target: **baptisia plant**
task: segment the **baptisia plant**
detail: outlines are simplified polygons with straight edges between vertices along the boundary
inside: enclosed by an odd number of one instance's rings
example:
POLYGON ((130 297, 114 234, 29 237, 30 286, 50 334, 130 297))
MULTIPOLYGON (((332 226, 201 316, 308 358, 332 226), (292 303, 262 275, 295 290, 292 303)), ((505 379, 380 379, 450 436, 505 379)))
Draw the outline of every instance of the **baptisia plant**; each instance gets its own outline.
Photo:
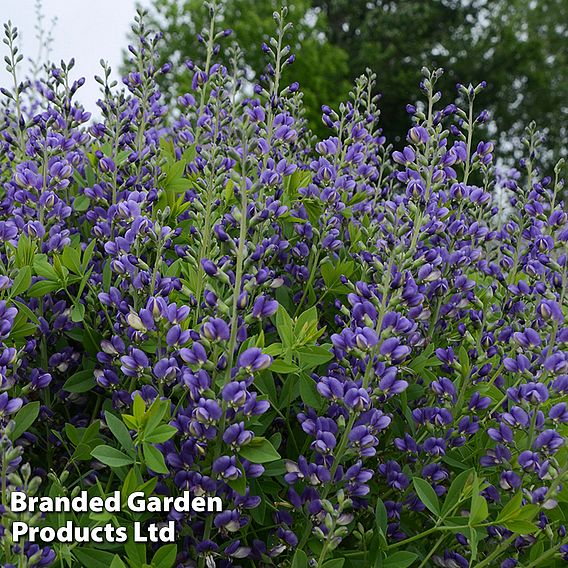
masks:
POLYGON ((549 174, 538 169, 543 140, 533 124, 526 129, 525 158, 509 173, 494 166, 498 147, 486 138, 488 115, 480 106, 485 85, 459 85, 455 104, 443 106, 436 85, 442 70, 422 70, 422 103, 410 105, 408 137, 393 149, 382 135, 375 74, 370 71, 357 80, 349 100, 336 109, 321 108, 329 136, 317 141, 304 121, 300 85, 283 83, 283 71, 295 61, 287 42, 286 8, 275 14, 276 34, 264 46, 267 68, 254 86, 247 83, 241 51, 217 25, 219 6, 212 2, 209 25, 197 38, 203 49, 202 60, 185 62, 191 90, 168 102, 155 81, 172 67, 157 64, 160 36, 147 29, 140 11, 133 27, 130 69, 119 86, 103 61, 98 109, 92 116, 74 99, 85 79, 72 80, 73 62, 46 66, 43 76, 21 81, 16 28, 6 24, 7 66, 14 84, 3 88, 0 166, 0 455, 2 467, 0 554, 4 566, 218 567, 259 566, 338 568, 372 567, 552 567, 566 564, 568 375, 566 297, 568 220, 563 201, 562 162, 549 174), (223 500, 222 513, 196 511, 33 514, 11 512, 9 496, 13 490, 36 496, 75 496, 86 490, 91 498, 136 492, 174 498, 186 491, 223 500), (46 543, 12 539, 11 525, 15 520, 57 528, 69 521, 84 527, 174 522, 177 543, 46 543), (229 67, 218 58, 221 49, 229 49, 229 67))

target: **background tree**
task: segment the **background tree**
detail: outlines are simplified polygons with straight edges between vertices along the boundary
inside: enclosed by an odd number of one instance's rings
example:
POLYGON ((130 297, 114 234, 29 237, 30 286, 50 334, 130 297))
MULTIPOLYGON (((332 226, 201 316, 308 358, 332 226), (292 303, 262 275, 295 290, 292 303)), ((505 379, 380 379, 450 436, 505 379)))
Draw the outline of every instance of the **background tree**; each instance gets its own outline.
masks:
MULTIPOLYGON (((294 64, 286 69, 284 80, 299 82, 303 93, 307 117, 313 129, 321 129, 321 104, 338 105, 345 97, 352 85, 347 52, 329 42, 326 36, 326 26, 323 13, 313 10, 311 0, 292 0, 288 5, 288 19, 294 26, 288 38, 294 54, 299 54, 294 64)), ((177 95, 187 91, 192 78, 183 64, 186 60, 202 56, 205 49, 195 40, 207 20, 207 9, 201 0, 154 0, 149 16, 155 27, 163 32, 162 59, 174 63, 178 71, 172 84, 171 73, 168 77, 169 85, 161 85, 171 95, 177 95)), ((264 71, 267 59, 262 50, 262 43, 274 34, 273 12, 280 8, 281 2, 266 0, 220 0, 219 25, 232 30, 234 38, 243 52, 244 60, 248 68, 248 78, 252 80, 264 71)), ((222 53, 228 62, 228 54, 225 48, 222 53)), ((227 40, 224 47, 231 43, 227 40)))
MULTIPOLYGON (((455 83, 487 81, 488 87, 481 100, 491 114, 494 126, 506 136, 518 136, 531 119, 548 135, 548 146, 556 157, 565 152, 568 116, 568 56, 565 48, 568 31, 568 1, 557 0, 288 0, 289 20, 295 25, 290 44, 298 56, 293 66, 287 68, 288 79, 298 81, 304 94, 307 116, 313 130, 321 133, 320 107, 323 103, 335 105, 345 98, 353 80, 369 67, 378 73, 378 90, 385 93, 381 103, 381 124, 388 138, 395 142, 403 137, 409 123, 405 109, 420 77, 420 67, 444 67, 446 72, 439 85, 448 101, 455 97, 455 83)), ((163 59, 174 62, 178 70, 174 82, 165 87, 172 96, 186 91, 191 76, 183 66, 184 61, 198 56, 200 48, 196 38, 204 23, 206 15, 202 0, 153 0, 150 16, 164 33, 163 59)), ((232 28, 248 65, 248 78, 252 80, 263 72, 266 60, 260 46, 273 32, 272 12, 280 7, 280 0, 220 0, 220 25, 232 28)))

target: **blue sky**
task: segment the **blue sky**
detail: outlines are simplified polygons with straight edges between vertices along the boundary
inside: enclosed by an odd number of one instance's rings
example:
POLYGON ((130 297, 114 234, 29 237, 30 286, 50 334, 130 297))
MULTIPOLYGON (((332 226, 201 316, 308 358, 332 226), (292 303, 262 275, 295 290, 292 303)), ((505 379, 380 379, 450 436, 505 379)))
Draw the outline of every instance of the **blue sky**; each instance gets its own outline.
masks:
MULTIPOLYGON (((94 104, 98 97, 98 84, 94 81, 93 76, 100 73, 99 59, 106 59, 115 70, 120 63, 122 50, 127 46, 126 37, 136 9, 136 0, 42 0, 45 23, 49 25, 53 17, 57 18, 53 34, 51 59, 58 62, 62 59, 68 60, 74 56, 76 63, 73 78, 86 77, 86 83, 80 91, 78 97, 90 111, 96 113, 94 104)), ((25 57, 35 57, 38 50, 35 26, 37 22, 35 8, 36 0, 0 0, 0 19, 3 24, 9 20, 20 30, 19 46, 25 57)), ((11 84, 11 80, 6 71, 3 59, 6 52, 4 48, 1 53, 0 85, 11 84)), ((0 43, 0 49, 7 47, 0 43)))

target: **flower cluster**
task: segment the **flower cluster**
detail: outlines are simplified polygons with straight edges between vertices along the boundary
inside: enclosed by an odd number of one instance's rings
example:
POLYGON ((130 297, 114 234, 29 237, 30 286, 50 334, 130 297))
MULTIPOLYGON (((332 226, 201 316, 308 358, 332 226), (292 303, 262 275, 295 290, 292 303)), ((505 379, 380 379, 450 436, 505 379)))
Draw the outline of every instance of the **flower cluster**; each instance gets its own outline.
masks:
MULTIPOLYGON (((477 107, 485 85, 458 85, 457 101, 442 108, 436 86, 442 70, 422 71, 423 104, 408 106, 409 132, 397 151, 382 136, 374 73, 358 78, 350 99, 337 109, 321 108, 330 136, 317 141, 305 125, 299 84, 282 85, 282 71, 296 59, 287 45, 286 9, 275 13, 276 35, 263 46, 268 66, 252 89, 246 84, 239 47, 229 46, 231 67, 216 60, 231 31, 216 29, 218 5, 212 2, 210 26, 198 37, 204 49, 203 61, 185 61, 192 90, 166 105, 155 78, 172 70, 170 65, 157 66, 160 35, 147 30, 140 12, 133 27, 132 69, 119 85, 104 64, 97 112, 91 115, 74 98, 85 79, 72 80, 73 62, 47 66, 43 77, 20 83, 16 28, 6 24, 7 66, 15 85, 4 89, 0 145, 0 450, 2 485, 0 557, 4 566, 41 567, 52 565, 143 565, 189 567, 276 566, 312 567, 369 566, 516 567, 559 566, 567 559, 568 325, 567 321, 568 216, 563 209, 561 163, 551 177, 539 171, 538 158, 543 140, 533 124, 526 129, 526 157, 515 171, 504 172, 495 167, 496 146, 485 138, 486 111, 477 107), (222 498, 222 513, 171 512, 140 517, 124 514, 116 523, 174 521, 178 544, 164 547, 44 544, 12 538, 9 496, 14 489, 49 496, 139 491, 174 497, 185 492, 222 498)), ((60 526, 70 518, 86 527, 109 521, 93 515, 27 514, 30 524, 60 526)))

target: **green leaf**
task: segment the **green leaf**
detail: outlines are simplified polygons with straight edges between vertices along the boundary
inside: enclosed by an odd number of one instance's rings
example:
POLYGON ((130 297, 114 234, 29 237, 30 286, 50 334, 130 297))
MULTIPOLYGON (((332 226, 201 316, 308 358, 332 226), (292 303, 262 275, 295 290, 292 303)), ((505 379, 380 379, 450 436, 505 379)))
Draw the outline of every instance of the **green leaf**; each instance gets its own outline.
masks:
POLYGON ((117 554, 115 555, 109 568, 127 568, 127 567, 117 554))
POLYGON ((345 562, 345 558, 338 558, 336 559, 332 559, 328 560, 323 563, 322 568, 342 568, 345 562))
POLYGON ((538 530, 538 527, 533 523, 528 521, 512 519, 513 520, 508 520, 502 523, 506 528, 516 533, 524 535, 525 534, 531 534, 538 530))
POLYGON ((177 554, 177 544, 167 544, 169 545, 162 546, 155 554, 152 559, 153 568, 171 568, 175 561, 177 554))
POLYGON ((501 510, 495 522, 498 524, 508 519, 512 519, 517 517, 521 509, 523 497, 522 491, 518 491, 505 505, 501 510))
POLYGON ((49 280, 58 281, 59 277, 54 267, 50 264, 45 255, 42 254, 35 257, 33 263, 33 267, 36 274, 41 277, 46 278, 49 280))
POLYGON ((430 357, 434 350, 434 346, 430 345, 421 353, 408 364, 408 367, 413 370, 417 374, 422 373, 424 369, 439 366, 443 364, 437 357, 430 357))
POLYGON ((85 369, 74 374, 64 383, 63 390, 74 393, 81 393, 89 391, 96 385, 93 369, 85 369))
POLYGON ((317 308, 313 306, 301 314, 300 314, 296 320, 295 325, 295 334, 300 337, 304 328, 308 328, 313 326, 317 326, 318 321, 318 317, 317 308))
POLYGON ((345 261, 337 264, 330 262, 325 262, 321 265, 320 269, 323 280, 329 290, 336 293, 345 294, 350 292, 350 288, 341 284, 341 276, 350 277, 353 273, 355 265, 352 261, 345 261))
POLYGON ((377 503, 375 510, 375 523, 377 528, 386 536, 388 524, 388 517, 387 513, 386 508, 382 499, 378 498, 377 503))
POLYGON ((195 143, 191 145, 183 152, 182 156, 182 160, 186 162, 188 164, 194 160, 197 154, 197 143, 195 143))
POLYGON ((244 496, 246 494, 247 484, 247 479, 241 467, 242 475, 232 480, 228 480, 227 483, 231 488, 239 493, 239 494, 244 496))
POLYGON ((107 425, 118 442, 119 442, 123 449, 130 453, 135 451, 135 447, 128 429, 120 419, 108 411, 105 412, 105 417, 107 425))
POLYGON ((315 346, 301 347, 297 349, 296 353, 299 359, 301 367, 305 370, 310 370, 318 366, 326 363, 332 359, 333 355, 327 347, 313 345, 315 346))
POLYGON ((159 140, 159 145, 162 152, 166 159, 169 164, 173 163, 175 160, 175 155, 176 157, 173 141, 162 136, 159 140))
POLYGON ((122 467, 134 463, 133 459, 121 451, 108 445, 99 445, 91 451, 91 455, 100 462, 112 468, 122 467))
POLYGON ((298 199, 299 194, 298 192, 299 188, 307 186, 310 183, 312 174, 308 171, 298 169, 291 174, 284 176, 283 182, 284 190, 282 198, 283 204, 290 205, 298 199))
POLYGON ((111 284, 112 278, 112 273, 110 260, 107 260, 104 265, 103 272, 103 288, 107 293, 109 289, 111 284))
POLYGON ((262 437, 255 437, 251 442, 239 450, 239 455, 252 463, 265 463, 277 460, 281 457, 268 440, 262 437))
POLYGON ((486 520, 489 514, 487 502, 484 497, 480 493, 479 481, 476 476, 474 481, 472 490, 471 507, 469 519, 469 525, 474 526, 486 520))
POLYGON ((540 507, 537 505, 528 504, 519 509, 518 513, 515 518, 519 520, 532 521, 537 514, 540 510, 540 507))
POLYGON ((80 253, 74 248, 70 246, 66 246, 63 250, 61 257, 63 262, 63 265, 67 268, 72 272, 78 275, 82 274, 81 257, 80 253))
POLYGON ((293 345, 294 339, 294 324, 292 319, 283 306, 279 305, 275 318, 276 328, 284 347, 289 347, 293 345))
POLYGON ((263 475, 265 475, 268 477, 279 477, 283 476, 286 472, 286 468, 285 463, 282 459, 277 461, 271 462, 265 467, 265 471, 263 475))
POLYGON ((73 553, 76 558, 84 568, 108 568, 114 560, 114 554, 100 550, 88 548, 73 549, 73 553))
POLYGON ((86 248, 83 254, 81 265, 82 272, 85 272, 88 266, 88 265, 92 258, 97 241, 96 239, 92 239, 88 246, 86 248))
POLYGON ((467 539, 468 537, 471 553, 471 557, 470 561, 473 565, 477 558, 479 537, 477 529, 469 527, 466 533, 467 539))
POLYGON ((144 457, 147 467, 156 473, 165 474, 169 472, 169 470, 166 465, 163 455, 156 447, 149 443, 143 443, 143 451, 144 457))
POLYGON ((282 344, 278 342, 277 343, 273 343, 265 347, 263 350, 264 353, 271 356, 276 357, 282 353, 282 344))
POLYGON ((73 205, 73 209, 78 212, 83 212, 89 209, 90 205, 90 200, 87 196, 82 194, 74 198, 73 205))
POLYGON ((37 325, 39 325, 39 321, 36 315, 30 309, 27 305, 21 302, 16 300, 12 300, 12 302, 16 308, 17 307, 19 312, 25 314, 29 320, 33 322, 37 325))
POLYGON ((20 268, 13 281, 12 286, 10 290, 10 295, 15 296, 19 295, 28 290, 30 286, 31 282, 31 269, 29 266, 25 266, 20 268))
POLYGON ((128 540, 124 546, 130 565, 134 567, 143 566, 146 564, 147 552, 146 546, 144 544, 135 542, 132 540, 128 540))
POLYGON ((10 436, 11 440, 16 440, 32 425, 39 415, 40 407, 40 402, 36 401, 37 402, 32 402, 22 407, 14 417, 15 427, 10 436))
POLYGON ((298 548, 297 548, 294 555, 292 562, 291 568, 308 568, 308 560, 307 556, 305 552, 298 548))
POLYGON ((67 437, 71 443, 75 446, 79 444, 82 438, 81 429, 76 428, 76 427, 69 423, 65 423, 64 430, 67 437))
POLYGON ((383 568, 406 568, 412 565, 418 557, 418 555, 414 553, 404 551, 400 551, 392 554, 387 557, 383 562, 383 568))
POLYGON ((229 204, 234 200, 235 194, 234 192, 235 184, 232 180, 228 180, 225 186, 223 193, 226 205, 227 204, 229 204))
POLYGON ((155 443, 163 443, 172 438, 177 432, 177 428, 174 427, 167 424, 163 424, 152 430, 151 434, 144 436, 145 441, 155 443))
POLYGON ((76 323, 84 320, 85 310, 85 305, 79 302, 74 305, 71 311, 71 317, 72 321, 76 323))
POLYGON ((46 295, 51 292, 61 287, 60 286, 59 282, 48 280, 43 280, 37 282, 30 287, 28 293, 29 297, 40 297, 46 295))
POLYGON ((274 359, 270 368, 271 371, 276 373, 283 374, 295 373, 299 371, 299 367, 292 363, 290 363, 280 359, 274 359))
POLYGON ((441 511, 442 516, 446 516, 450 511, 458 502, 463 493, 468 481, 471 483, 473 479, 474 474, 473 470, 469 470, 462 472, 455 478, 450 487, 444 501, 441 511))
POLYGON ((255 385, 258 389, 260 393, 266 396, 270 400, 272 404, 277 405, 277 394, 275 381, 271 371, 266 370, 255 377, 255 385))
POLYGON ((146 406, 144 401, 141 396, 137 393, 134 398, 133 403, 133 414, 135 419, 138 424, 141 424, 145 414, 146 410, 146 406))
POLYGON ((440 514, 439 503, 438 498, 432 486, 428 482, 423 479, 415 477, 413 480, 413 484, 417 494, 420 499, 429 510, 438 516, 440 514))
MULTIPOLYGON (((470 471, 470 469, 467 464, 462 461, 457 460, 450 457, 450 456, 447 455, 442 458, 442 462, 446 463, 454 468, 458 470, 466 471, 470 471)), ((436 376, 433 376, 432 380, 436 380, 436 376)), ((423 371, 424 374, 427 371, 423 371)))
POLYGON ((20 268, 24 266, 31 266, 34 260, 36 248, 36 244, 32 240, 31 238, 24 234, 22 234, 18 240, 18 244, 15 257, 17 267, 20 268))
POLYGON ((147 436, 153 433, 154 429, 160 424, 169 408, 169 402, 156 398, 152 404, 147 412, 145 417, 147 421, 144 430, 145 437, 147 440, 147 436))
POLYGON ((462 378, 468 377, 470 372, 470 365, 469 356, 466 348, 462 344, 458 351, 458 357, 461 367, 462 378))
POLYGON ((316 382, 308 375, 302 374, 300 377, 300 395, 303 402, 307 405, 316 409, 321 408, 323 400, 323 398, 317 390, 316 382))

